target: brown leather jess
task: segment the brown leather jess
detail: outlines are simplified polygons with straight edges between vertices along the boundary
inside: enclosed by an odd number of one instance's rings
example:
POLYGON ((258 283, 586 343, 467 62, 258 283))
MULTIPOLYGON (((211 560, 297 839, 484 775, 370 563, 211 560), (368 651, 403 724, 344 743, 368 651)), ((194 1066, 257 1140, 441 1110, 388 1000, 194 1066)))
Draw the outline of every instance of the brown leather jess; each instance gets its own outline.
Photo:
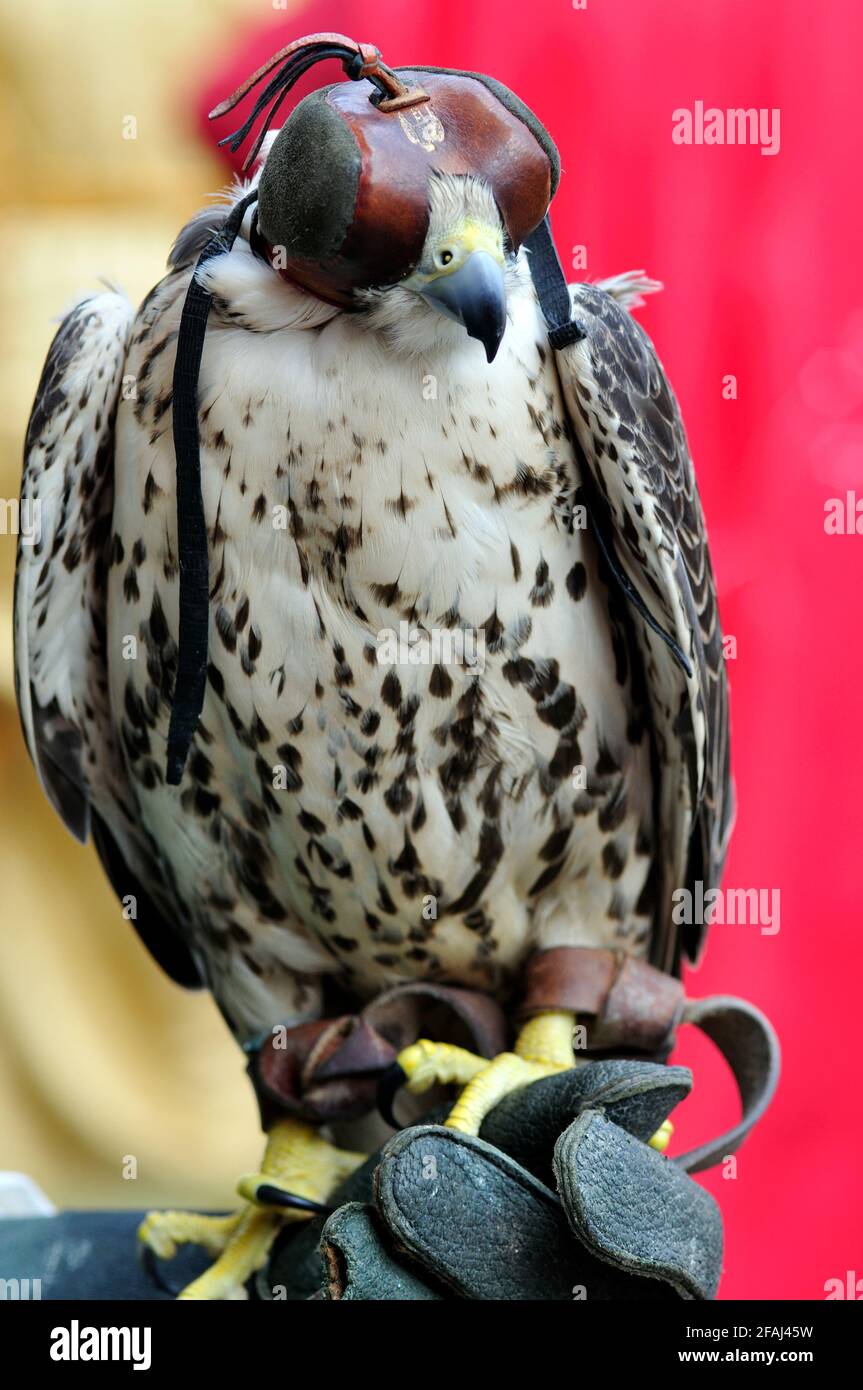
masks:
POLYGON ((544 1009, 571 1010, 581 1020, 589 1023, 589 1049, 595 1051, 624 1047, 636 1052, 657 1053, 669 1047, 684 1008, 684 990, 681 981, 621 951, 583 947, 560 947, 534 953, 525 965, 525 995, 518 1016, 524 1019, 544 1009))
MULTIPOLYGON (((588 1056, 636 1057, 664 1063, 681 1024, 693 1023, 713 1041, 732 1071, 741 1100, 741 1118, 733 1127, 673 1160, 688 1171, 701 1171, 734 1152, 768 1106, 778 1081, 779 1047, 772 1027, 760 1011, 741 999, 725 996, 686 1000, 681 982, 644 962, 602 948, 562 947, 534 953, 525 964, 526 991, 521 1018, 546 1008, 570 1009, 586 1027, 588 1056)), ((510 1041, 505 1013, 493 999, 479 992, 443 985, 417 983, 398 986, 375 999, 357 1014, 303 1024, 268 1035, 254 1052, 249 1065, 265 1128, 282 1112, 320 1123, 357 1119, 375 1108, 378 1082, 391 1067, 400 1050, 421 1037, 454 1043, 489 1058, 503 1051, 510 1041)))

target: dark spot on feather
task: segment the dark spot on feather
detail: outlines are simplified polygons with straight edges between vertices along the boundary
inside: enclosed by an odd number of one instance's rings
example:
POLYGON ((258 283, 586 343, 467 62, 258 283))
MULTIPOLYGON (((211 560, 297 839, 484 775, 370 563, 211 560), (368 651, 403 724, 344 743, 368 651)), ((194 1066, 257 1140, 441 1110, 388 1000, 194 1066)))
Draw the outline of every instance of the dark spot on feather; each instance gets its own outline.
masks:
POLYGON ((429 690, 431 695, 438 698, 446 698, 451 694, 453 684, 450 676, 442 664, 436 663, 431 672, 429 682, 429 690))
POLYGON ((572 568, 567 575, 566 584, 567 590, 571 598, 575 601, 580 601, 585 594, 587 582, 586 570, 584 564, 579 561, 572 568))
POLYGON ((394 607, 400 602, 402 596, 397 581, 387 584, 371 583, 370 588, 375 599, 385 607, 394 607))
POLYGON ((555 586, 549 577, 549 567, 545 560, 541 559, 536 568, 534 585, 530 591, 529 598, 533 606, 540 607, 547 607, 553 598, 555 586))
POLYGON ((161 601, 158 592, 154 592, 149 619, 149 632, 151 640, 160 649, 165 646, 169 638, 169 631, 161 601))
POLYGON ((626 861, 626 857, 613 841, 606 844, 602 852, 602 861, 605 875, 613 880, 621 877, 626 861))
POLYGON ((147 476, 145 482, 143 502, 143 509, 145 514, 149 513, 156 497, 162 494, 163 489, 156 483, 151 470, 147 476))
POLYGON ((394 671, 390 670, 385 677, 381 687, 381 697, 386 705, 393 709, 398 709, 402 700, 402 689, 400 681, 394 671))
POLYGON ((533 883, 528 891, 528 896, 532 896, 539 893, 557 878, 563 866, 563 861, 548 865, 533 883))
POLYGON ((219 698, 224 698, 224 679, 222 674, 217 667, 210 663, 207 669, 207 675, 209 684, 219 698))
POLYGON ((619 773, 621 770, 620 765, 609 749, 605 744, 600 744, 599 753, 595 770, 598 777, 605 777, 619 773))
POLYGON ((611 796, 600 810, 598 818, 599 828, 605 832, 616 830, 621 824, 626 815, 627 807, 627 798, 624 780, 621 778, 611 796))
POLYGON ((366 736, 371 736, 376 732, 380 724, 380 715, 375 709, 369 709, 364 712, 360 721, 360 728, 362 733, 366 736))
POLYGON ((70 540, 63 557, 63 563, 66 570, 70 573, 74 571, 80 561, 81 555, 81 545, 79 537, 75 536, 70 540))
POLYGON ((223 605, 219 607, 216 617, 216 627, 223 644, 228 651, 232 653, 236 652, 237 638, 237 633, 235 624, 228 611, 223 605))
POLYGON ((558 859, 565 851, 571 832, 569 827, 554 832, 549 837, 540 850, 540 858, 546 862, 558 859))
POLYGON ((577 698, 574 688, 570 685, 561 682, 555 690, 552 696, 537 702, 537 713, 540 719, 545 723, 556 729, 561 730, 570 724, 577 712, 577 698))
POLYGON ((386 790, 384 794, 385 803, 392 814, 397 815, 408 809, 412 805, 413 795, 408 785, 406 775, 402 772, 386 790))

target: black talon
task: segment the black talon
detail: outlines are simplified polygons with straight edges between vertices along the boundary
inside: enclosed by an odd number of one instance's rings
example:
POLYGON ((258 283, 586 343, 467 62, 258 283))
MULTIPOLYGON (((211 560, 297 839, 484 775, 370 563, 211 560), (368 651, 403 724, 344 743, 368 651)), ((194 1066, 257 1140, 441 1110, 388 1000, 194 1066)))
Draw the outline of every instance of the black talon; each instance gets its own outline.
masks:
POLYGON ((398 1092, 408 1081, 407 1075, 401 1065, 397 1062, 393 1062, 382 1074, 379 1080, 377 1090, 377 1108, 384 1121, 393 1129, 399 1130, 403 1127, 395 1117, 393 1108, 395 1099, 398 1092))
POLYGON ((159 1290, 177 1298, 183 1286, 175 1287, 171 1285, 163 1275, 161 1263, 152 1248, 142 1243, 139 1247, 139 1256, 145 1273, 159 1290))
POLYGON ((256 1200, 269 1206, 275 1206, 302 1210, 324 1215, 331 1215, 335 1208, 267 1184, 261 1184, 256 1188, 255 1195, 256 1200))

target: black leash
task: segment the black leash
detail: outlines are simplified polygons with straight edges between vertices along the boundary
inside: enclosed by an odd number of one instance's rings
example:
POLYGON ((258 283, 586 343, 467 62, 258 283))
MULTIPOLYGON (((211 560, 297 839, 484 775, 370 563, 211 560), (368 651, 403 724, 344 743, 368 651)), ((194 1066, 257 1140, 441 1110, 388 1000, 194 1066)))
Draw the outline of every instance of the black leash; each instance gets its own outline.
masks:
POLYGON ((176 461, 177 522, 180 581, 180 599, 178 667, 168 735, 167 782, 178 786, 204 702, 207 666, 209 611, 209 549, 202 494, 198 418, 198 381, 208 317, 213 295, 199 281, 199 273, 212 257, 231 250, 247 210, 257 199, 257 190, 242 198, 234 207, 220 230, 206 245, 197 262, 184 302, 178 337, 173 382, 173 433, 176 461))

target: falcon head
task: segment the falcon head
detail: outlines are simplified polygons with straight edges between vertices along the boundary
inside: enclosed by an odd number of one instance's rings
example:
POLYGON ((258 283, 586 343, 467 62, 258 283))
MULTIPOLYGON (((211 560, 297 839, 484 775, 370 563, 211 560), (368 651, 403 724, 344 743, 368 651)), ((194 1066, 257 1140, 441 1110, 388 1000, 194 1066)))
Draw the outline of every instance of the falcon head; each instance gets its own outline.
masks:
MULTIPOLYGON (((362 313, 400 333, 401 345, 410 351, 410 334, 399 332, 408 322, 419 338, 413 346, 421 351, 457 331, 481 342, 489 363, 496 356, 506 325, 510 272, 519 249, 544 219, 559 179, 559 156, 548 134, 533 112, 502 84, 482 74, 435 68, 388 69, 375 49, 340 38, 334 50, 328 36, 315 35, 288 46, 212 114, 224 113, 281 62, 285 64, 233 138, 233 148, 244 140, 258 111, 312 61, 340 52, 349 81, 313 91, 300 101, 271 143, 259 180, 257 217, 261 249, 284 276, 327 303, 362 313)), ((270 120, 282 99, 278 96, 266 120, 270 120)))
POLYGON ((506 328, 506 233, 490 187, 483 179, 471 176, 434 175, 429 184, 429 227, 417 267, 400 285, 401 290, 416 294, 435 310, 461 325, 469 336, 482 343, 489 363, 494 359, 506 328))
POLYGON ((422 352, 447 342, 456 347, 466 334, 482 343, 489 364, 494 360, 506 329, 508 296, 520 278, 515 257, 508 245, 507 233, 490 187, 481 177, 435 173, 429 181, 429 227, 415 269, 398 283, 382 289, 357 292, 356 299, 364 306, 370 328, 385 330, 398 348, 422 352))

